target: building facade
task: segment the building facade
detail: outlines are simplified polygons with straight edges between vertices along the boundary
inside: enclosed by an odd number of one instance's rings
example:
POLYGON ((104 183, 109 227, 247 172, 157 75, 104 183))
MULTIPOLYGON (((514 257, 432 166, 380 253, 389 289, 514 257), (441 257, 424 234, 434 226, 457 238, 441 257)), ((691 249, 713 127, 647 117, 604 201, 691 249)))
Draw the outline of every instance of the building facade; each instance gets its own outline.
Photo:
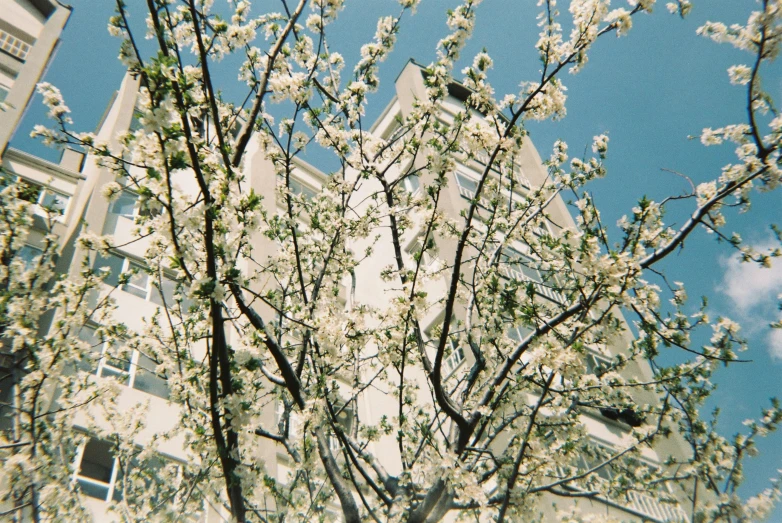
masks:
MULTIPOLYGON (((163 303, 172 303, 176 285, 170 274, 160 274, 157 281, 142 270, 152 239, 140 231, 137 220, 145 211, 140 195, 127 186, 111 203, 101 194, 105 186, 118 181, 113 173, 75 151, 66 151, 57 165, 14 149, 7 149, 2 158, 4 175, 37 187, 34 203, 44 216, 43 208, 60 209, 52 227, 40 220, 30 233, 24 257, 34 258, 46 233, 56 233, 62 247, 56 270, 74 280, 81 276, 80 249, 75 241, 79 234, 111 235, 115 245, 107 255, 91 254, 91 266, 109 270, 99 297, 111 295, 116 303, 115 316, 131 330, 144 333, 163 303)), ((169 386, 156 361, 137 349, 125 351, 123 359, 109 356, 110 346, 94 334, 99 325, 87 324, 80 335, 96 352, 89 370, 95 381, 114 380, 120 388, 116 400, 122 411, 146 405, 145 427, 134 436, 139 449, 153 443, 162 463, 186 463, 194 458, 182 436, 158 440, 158 435, 171 432, 182 417, 182 404, 169 401, 169 386)), ((0 12, 0 94, 11 107, 0 128, 0 149, 5 149, 37 82, 44 71, 70 11, 59 5, 42 0, 12 3, 12 14, 0 12)), ((108 511, 109 503, 121 500, 122 467, 110 442, 91 436, 95 423, 111 430, 111 420, 102 420, 95 406, 80 410, 72 422, 82 434, 72 467, 73 478, 96 522, 121 520, 119 514, 108 511)), ((638 522, 690 522, 687 513, 678 504, 666 503, 645 494, 630 493, 622 503, 594 496, 576 502, 583 511, 607 518, 638 522)), ((354 276, 361 283, 350 297, 346 285, 341 300, 377 308, 387 307, 386 294, 393 286, 380 273, 394 255, 391 241, 380 241, 354 276)), ((426 98, 422 69, 411 61, 396 80, 396 94, 371 130, 381 140, 393 135, 399 120, 411 112, 416 100, 426 98)), ((448 217, 457 219, 474 198, 477 181, 485 166, 480 159, 466 157, 455 167, 438 207, 448 217)), ((139 81, 127 75, 97 131, 97 139, 117 148, 117 136, 133 126, 139 81)), ((597 446, 620 449, 636 422, 630 413, 585 409, 580 419, 597 446)), ((242 171, 252 188, 266 198, 268 212, 285 212, 275 169, 255 142, 248 150, 242 171)), ((504 277, 530 283, 538 299, 561 303, 565 298, 545 282, 533 265, 517 261, 533 257, 522 244, 511 246, 501 270, 504 277)), ((351 404, 349 417, 370 425, 396 415, 397 404, 389 393, 370 388, 351 404)), ((447 238, 435 238, 436 247, 422 248, 421 233, 414 225, 404 235, 405 260, 412 261, 423 254, 427 269, 434 273, 453 248, 447 238)), ((533 144, 526 139, 519 160, 520 195, 544 183, 547 173, 533 144)), ((292 463, 281 445, 259 444, 257 454, 268 473, 283 485, 291 479, 292 463)), ((290 185, 291 192, 313 198, 328 182, 328 176, 304 162, 297 162, 290 185)), ((676 437, 642 449, 639 458, 646 466, 663 467, 666 456, 686 454, 676 437)), ((555 198, 548 208, 544 234, 557 235, 560 229, 576 227, 563 199, 555 198)), ((610 346, 587 349, 587 368, 594 373, 631 342, 629 327, 624 337, 610 346)), ((370 444, 390 474, 399 474, 401 461, 393 434, 370 444)), ((469 93, 462 85, 452 84, 439 116, 444 125, 451 125, 469 93)), ((188 520, 208 523, 230 520, 220 499, 205 497, 202 512, 181 516, 188 520)), ((456 376, 472 362, 470 351, 455 343, 444 364, 445 374, 456 376)), ((284 415, 287 432, 301 430, 295 416, 278 404, 267 407, 264 420, 272 427, 284 415)), ((422 321, 427 338, 433 338, 442 316, 435 306, 422 321)), ((10 406, 13 386, 0 362, 0 401, 10 406)), ((577 501, 551 498, 552 504, 540 503, 544 521, 554 519, 554 502, 560 510, 577 501)), ((404 189, 413 194, 430 181, 425 171, 417 178, 406 179, 404 189)), ((427 282, 426 292, 434 297, 446 294, 446 281, 442 279, 427 282)), ((642 363, 626 369, 635 376, 651 380, 652 370, 642 363)), ((206 355, 207 341, 189 349, 196 360, 206 355)), ((504 335, 518 341, 528 333, 511 327, 504 335)), ((375 190, 367 183, 365 197, 375 190)), ((417 381, 427 381, 421 370, 417 381)), ((198 190, 184 185, 182 191, 198 190)))
POLYGON ((42 78, 50 61, 54 57, 63 30, 70 15, 71 8, 55 0, 5 0, 0 11, 0 103, 4 104, 0 117, 0 155, 5 150, 30 101, 36 85, 42 78))

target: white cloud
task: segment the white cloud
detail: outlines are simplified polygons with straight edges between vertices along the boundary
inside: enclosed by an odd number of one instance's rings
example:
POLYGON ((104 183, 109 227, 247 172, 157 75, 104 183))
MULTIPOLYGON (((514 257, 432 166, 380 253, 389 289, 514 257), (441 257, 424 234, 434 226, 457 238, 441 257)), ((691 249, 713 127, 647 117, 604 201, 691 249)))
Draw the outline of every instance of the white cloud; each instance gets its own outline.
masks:
MULTIPOLYGON (((753 262, 741 263, 738 254, 727 258, 721 258, 720 263, 724 270, 723 280, 718 287, 719 291, 728 297, 733 304, 735 313, 749 329, 748 334, 760 335, 760 331, 765 331, 765 340, 769 354, 774 359, 782 361, 782 330, 769 328, 769 324, 780 319, 777 313, 779 300, 782 293, 782 260, 776 258, 772 260, 770 268, 764 268, 753 262)), ((760 245, 756 247, 762 253, 771 245, 760 245)))
POLYGON ((735 255, 720 262, 725 271, 722 283, 718 290, 729 296, 742 314, 749 314, 752 310, 762 306, 765 310, 769 305, 776 309, 774 303, 778 295, 782 290, 782 262, 778 259, 773 259, 771 268, 764 268, 752 262, 744 263, 740 262, 739 256, 735 255))

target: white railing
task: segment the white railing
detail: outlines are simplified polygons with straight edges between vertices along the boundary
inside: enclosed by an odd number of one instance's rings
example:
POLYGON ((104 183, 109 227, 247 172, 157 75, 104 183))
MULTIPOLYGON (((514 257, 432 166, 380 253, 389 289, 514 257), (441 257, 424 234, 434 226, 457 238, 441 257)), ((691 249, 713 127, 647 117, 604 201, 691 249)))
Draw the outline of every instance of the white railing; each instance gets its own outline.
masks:
POLYGON ((647 494, 631 491, 627 495, 627 505, 617 504, 622 508, 628 509, 633 512, 661 523, 689 523, 689 519, 685 511, 677 504, 663 502, 647 494))
MULTIPOLYGON (((475 197, 475 192, 464 187, 459 184, 459 191, 461 196, 472 201, 475 197)), ((487 209, 491 208, 491 201, 484 196, 482 196, 478 202, 479 205, 487 209)))
POLYGON ((511 268, 506 265, 498 266, 498 272, 509 279, 514 279, 520 281, 531 282, 535 288, 535 292, 559 304, 565 304, 566 300, 563 294, 545 285, 530 278, 521 272, 511 268))
MULTIPOLYGON (((596 496, 596 500, 619 509, 658 523, 690 523, 689 517, 678 503, 664 501, 652 495, 635 491, 630 491, 625 494, 625 499, 617 498, 611 499, 601 496, 596 496)), ((577 491, 584 491, 584 488, 571 482, 566 488, 577 491)), ((597 477, 593 480, 599 484, 605 484, 607 480, 597 477)), ((560 469, 560 474, 565 475, 565 471, 560 469)))
MULTIPOLYGON (((531 183, 527 177, 520 171, 514 173, 516 180, 523 186, 528 189, 532 187, 531 183)), ((476 155, 476 160, 484 166, 488 164, 490 157, 486 152, 478 152, 476 155)), ((492 166, 492 169, 499 172, 496 166, 492 166)))
MULTIPOLYGON (((475 192, 469 189, 462 186, 457 183, 460 195, 464 198, 471 200, 475 199, 475 192)), ((488 210, 492 209, 491 208, 491 203, 490 199, 483 195, 478 201, 478 205, 488 210)), ((542 236, 549 233, 547 230, 541 227, 535 227, 531 229, 536 236, 542 236)), ((503 200, 507 201, 504 197, 503 195, 503 200)))

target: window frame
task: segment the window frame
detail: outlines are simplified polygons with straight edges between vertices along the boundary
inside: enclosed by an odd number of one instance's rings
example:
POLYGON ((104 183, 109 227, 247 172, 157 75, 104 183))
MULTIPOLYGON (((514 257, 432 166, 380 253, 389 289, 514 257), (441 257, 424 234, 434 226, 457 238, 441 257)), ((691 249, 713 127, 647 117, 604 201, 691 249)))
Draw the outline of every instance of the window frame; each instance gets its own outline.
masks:
POLYGON ((36 261, 40 259, 44 254, 44 250, 38 247, 28 244, 26 244, 16 251, 15 257, 22 261, 25 271, 29 271, 35 268, 36 264, 36 261), (22 256, 23 251, 35 251, 32 256, 28 259, 27 257, 22 256))
MULTIPOLYGON (((537 295, 554 303, 560 305, 568 303, 565 297, 561 292, 553 289, 545 283, 541 271, 533 266, 527 266, 520 262, 509 262, 508 259, 520 258, 524 258, 534 263, 538 261, 535 257, 524 252, 525 249, 516 247, 516 245, 526 245, 519 242, 513 242, 513 245, 505 245, 502 249, 501 259, 497 268, 499 274, 503 277, 510 280, 514 279, 520 282, 527 283, 532 283, 537 295), (536 274, 538 278, 533 278, 523 271, 525 269, 536 274), (517 265, 521 267, 521 270, 515 269, 510 266, 517 265), (514 255, 508 255, 507 251, 513 251, 514 255)), ((552 276, 549 281, 556 278, 552 276)))
MULTIPOLYGON (((173 283, 173 292, 176 292, 176 281, 165 274, 161 275, 162 280, 160 284, 160 290, 155 284, 155 276, 148 273, 143 264, 135 259, 123 254, 112 251, 108 251, 108 257, 98 253, 98 256, 109 263, 109 257, 113 257, 121 260, 121 268, 115 278, 119 278, 122 274, 129 274, 128 281, 122 284, 118 284, 107 283, 109 285, 150 303, 156 306, 163 306, 163 300, 168 306, 172 305, 175 301, 172 293, 170 297, 164 294, 166 286, 164 282, 167 281, 173 283), (143 286, 133 282, 132 279, 140 276, 144 276, 145 282, 143 286), (130 273, 135 269, 136 273, 130 273)), ((182 300, 182 305, 185 310, 189 307, 187 297, 182 300)), ((93 270, 97 271, 99 259, 97 257, 93 264, 93 270)))
POLYGON ((285 411, 285 406, 282 400, 276 398, 275 403, 275 425, 279 431, 280 423, 287 422, 287 438, 290 440, 298 439, 302 434, 301 430, 303 426, 301 416, 292 406, 289 411, 287 420, 284 419, 285 411))
POLYGON ((0 28, 0 50, 20 61, 24 63, 33 47, 32 44, 0 28))
POLYGON ((126 282, 122 285, 122 290, 147 301, 151 301, 152 291, 153 287, 150 276, 146 271, 143 265, 136 262, 125 256, 121 274, 128 273, 129 277, 126 282), (133 282, 133 278, 144 277, 144 285, 142 286, 133 282), (136 290, 143 294, 143 296, 135 291, 136 290))
POLYGON ((86 476, 80 474, 87 445, 92 441, 110 443, 91 436, 86 436, 83 441, 79 444, 74 461, 72 480, 75 484, 79 484, 80 494, 106 502, 111 502, 114 498, 118 475, 120 468, 118 458, 114 455, 113 448, 111 453, 112 461, 110 479, 108 483, 86 476), (108 489, 105 498, 100 498, 89 494, 84 491, 81 486, 82 481, 95 486, 108 489))
POLYGON ((456 340, 457 333, 449 335, 449 342, 451 346, 451 353, 443 359, 442 366, 443 364, 444 375, 447 379, 451 377, 464 363, 466 359, 464 349, 456 340))
POLYGON ((46 209, 45 200, 49 195, 66 203, 59 208, 51 206, 53 216, 55 221, 63 221, 69 209, 72 198, 72 195, 57 190, 48 185, 32 180, 23 177, 13 173, 5 173, 0 178, 0 189, 14 183, 27 186, 31 189, 37 189, 38 191, 34 199, 19 198, 35 206, 35 214, 43 217, 47 217, 51 214, 46 209))
POLYGON ((277 186, 283 189, 289 189, 292 196, 298 196, 303 198, 308 201, 317 197, 320 192, 316 189, 293 174, 290 177, 290 185, 286 188, 286 181, 284 176, 277 174, 277 186))
MULTIPOLYGON (((112 357, 108 352, 112 344, 109 340, 100 340, 93 334, 97 327, 86 325, 81 329, 94 331, 89 337, 99 340, 97 344, 91 346, 94 353, 101 352, 96 365, 89 368, 90 374, 102 379, 113 379, 123 386, 169 401, 170 391, 167 378, 143 366, 139 363, 143 355, 155 363, 150 357, 143 354, 140 350, 128 348, 129 356, 127 363, 127 368, 122 368, 112 364, 109 360, 118 359, 112 357), (165 384, 166 395, 162 396, 146 389, 142 389, 136 386, 140 371, 153 374, 165 384), (108 373, 105 373, 108 366, 108 373)), ((83 338, 79 338, 83 341, 88 341, 83 338)))
POLYGON ((420 177, 416 174, 412 174, 402 177, 402 185, 406 192, 412 195, 418 194, 421 190, 421 182, 420 177))
MULTIPOLYGON (((88 434, 82 434, 82 440, 78 445, 72 464, 73 471, 70 478, 72 482, 79 485, 79 490, 82 495, 104 502, 121 501, 124 496, 123 492, 120 488, 120 480, 125 476, 123 469, 138 469, 141 465, 132 456, 123 468, 115 453, 115 446, 112 442, 95 437, 88 434), (110 445, 111 463, 111 470, 109 483, 99 480, 81 474, 82 465, 87 447, 93 441, 110 445), (82 482, 101 488, 107 488, 106 496, 102 498, 87 493, 81 486, 82 482)), ((175 464, 177 471, 177 481, 181 481, 183 474, 182 462, 155 452, 155 456, 163 468, 169 464, 175 464)), ((138 451, 143 449, 139 446, 135 446, 138 451)), ((187 522, 192 520, 186 517, 187 522)))
POLYGON ((418 266, 422 268, 426 268, 432 271, 439 269, 439 265, 440 260, 439 253, 439 249, 436 242, 431 237, 432 246, 424 250, 423 235, 417 235, 407 246, 405 250, 410 257, 410 264, 409 268, 414 270, 418 266), (414 259, 417 253, 421 255, 418 262, 414 259))
POLYGON ((142 216, 157 216, 161 211, 155 204, 156 202, 147 202, 146 208, 142 206, 141 195, 125 186, 117 198, 111 201, 108 209, 108 213, 114 216, 128 219, 133 221, 142 216), (133 205, 131 213, 121 213, 116 211, 118 204, 122 198, 133 199, 133 205), (153 207, 150 207, 150 203, 152 203, 153 207))

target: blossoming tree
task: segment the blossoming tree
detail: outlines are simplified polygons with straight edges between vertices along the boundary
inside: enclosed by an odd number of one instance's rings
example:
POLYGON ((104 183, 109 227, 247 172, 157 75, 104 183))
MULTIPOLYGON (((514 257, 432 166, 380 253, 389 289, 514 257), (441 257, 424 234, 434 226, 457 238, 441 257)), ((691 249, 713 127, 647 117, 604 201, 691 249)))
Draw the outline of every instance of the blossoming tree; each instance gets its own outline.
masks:
MULTIPOLYGON (((108 29, 122 39, 121 58, 140 82, 137 128, 126 131, 115 148, 70 129, 69 110, 53 86, 39 87, 58 125, 34 131, 49 142, 83 147, 118 178, 103 191, 111 199, 127 186, 140 195, 147 212, 136 217, 140 233, 152 237, 144 271, 176 274, 177 292, 140 336, 183 408, 177 428, 193 458, 173 482, 170 469, 157 478, 127 476, 136 490, 114 506, 123 519, 140 520, 193 512, 206 496, 237 521, 307 521, 316 520, 433 522, 456 516, 479 521, 529 521, 554 504, 569 508, 556 513, 561 520, 582 521, 572 499, 590 498, 621 504, 637 494, 680 506, 681 518, 696 521, 754 521, 769 511, 780 494, 776 485, 745 503, 736 496, 744 458, 754 452, 756 438, 776 429, 782 414, 776 402, 739 437, 724 439, 699 415, 716 365, 734 361, 744 344, 733 321, 686 313, 685 285, 668 283, 659 263, 705 227, 753 262, 766 263, 771 255, 746 248, 726 231, 729 207, 747 208, 754 193, 778 186, 782 119, 760 81, 763 68, 779 51, 782 2, 763 0, 744 26, 705 25, 702 35, 746 51, 749 65, 732 66, 729 80, 747 90, 746 121, 703 132, 704 145, 735 142, 737 160, 686 196, 692 206, 688 221, 674 228, 663 220, 668 201, 642 200, 620 223, 621 237, 611 238, 586 190, 590 181, 606 175, 607 136, 595 136, 591 157, 569 158, 567 144, 558 141, 545 165, 545 178, 529 183, 517 164, 527 139, 526 120, 559 120, 566 111, 562 74, 585 68, 591 47, 602 35, 625 35, 638 14, 651 12, 655 0, 630 0, 613 9, 610 0, 572 0, 563 15, 553 0, 539 0, 541 76, 499 100, 489 82, 490 56, 481 52, 457 79, 453 68, 476 22, 477 0, 467 0, 447 15, 450 33, 439 42, 437 61, 423 69, 424 94, 385 138, 373 134, 362 120, 366 97, 380 85, 379 64, 393 49, 398 29, 418 1, 401 0, 399 16, 379 19, 374 40, 361 48, 361 60, 345 75, 343 57, 329 50, 329 27, 343 6, 341 0, 282 1, 279 12, 253 13, 249 1, 232 2, 229 16, 206 0, 146 1, 147 35, 158 47, 152 56, 142 54, 125 3, 120 0, 108 29), (294 188, 292 174, 305 146, 329 150, 339 163, 320 193, 309 197, 294 188), (461 213, 445 213, 443 199, 457 165, 477 159, 484 165, 461 213), (233 53, 243 57, 239 75, 248 87, 242 105, 221 99, 214 63, 233 53), (245 177, 245 156, 257 146, 281 183, 275 194, 258 193, 245 177), (612 419, 626 429, 621 449, 594 445, 583 419, 592 412, 612 419), (549 213, 565 192, 576 195, 577 225, 549 232, 549 213), (257 451, 266 445, 286 453, 291 473, 284 480, 269 474, 257 451), (468 90, 463 106, 446 126, 439 115, 455 80, 468 90), (380 394, 396 414, 370 420, 357 408, 380 394), (388 306, 371 306, 353 297, 359 285, 382 288, 388 306), (377 281, 362 280, 378 248, 393 251, 393 264, 377 269, 377 281), (670 446, 664 462, 652 467, 640 458, 643 449, 670 446), (671 367, 657 361, 662 347, 692 357, 671 367), (713 336, 704 347, 690 342, 692 331, 711 328, 713 336), (596 347, 614 346, 612 358, 589 359, 596 347), (205 339, 208 347, 203 360, 191 350, 205 339), (152 492, 167 485, 166 497, 152 502, 152 492), (441 293, 428 293, 432 282, 440 282, 441 293), (439 318, 433 327, 423 323, 433 313, 439 318), (524 256, 511 246, 526 245, 524 256)), ((15 493, 60 484, 70 493, 67 459, 56 464, 5 459, 10 443, 2 451, 15 493), (27 475, 31 467, 60 472, 27 475)), ((36 507, 36 517, 56 517, 67 497, 50 493, 49 504, 21 493, 15 497, 36 507)), ((132 449, 133 425, 125 432, 102 436, 115 442, 120 460, 132 449)), ((84 245, 103 252, 112 248, 112 237, 86 237, 84 245)), ((672 14, 687 15, 689 0, 667 3, 672 14)), ((76 366, 85 349, 77 344, 63 355, 76 366)), ((3 254, 8 277, 26 278, 3 254)), ((23 346, 25 333, 17 329, 3 334, 23 346)), ((16 320, 9 307, 2 309, 4 330, 16 320)), ((66 432, 68 421, 55 416, 51 425, 66 432)), ((41 374, 30 362, 26 381, 41 374)), ((73 303, 57 303, 65 317, 73 303)))

